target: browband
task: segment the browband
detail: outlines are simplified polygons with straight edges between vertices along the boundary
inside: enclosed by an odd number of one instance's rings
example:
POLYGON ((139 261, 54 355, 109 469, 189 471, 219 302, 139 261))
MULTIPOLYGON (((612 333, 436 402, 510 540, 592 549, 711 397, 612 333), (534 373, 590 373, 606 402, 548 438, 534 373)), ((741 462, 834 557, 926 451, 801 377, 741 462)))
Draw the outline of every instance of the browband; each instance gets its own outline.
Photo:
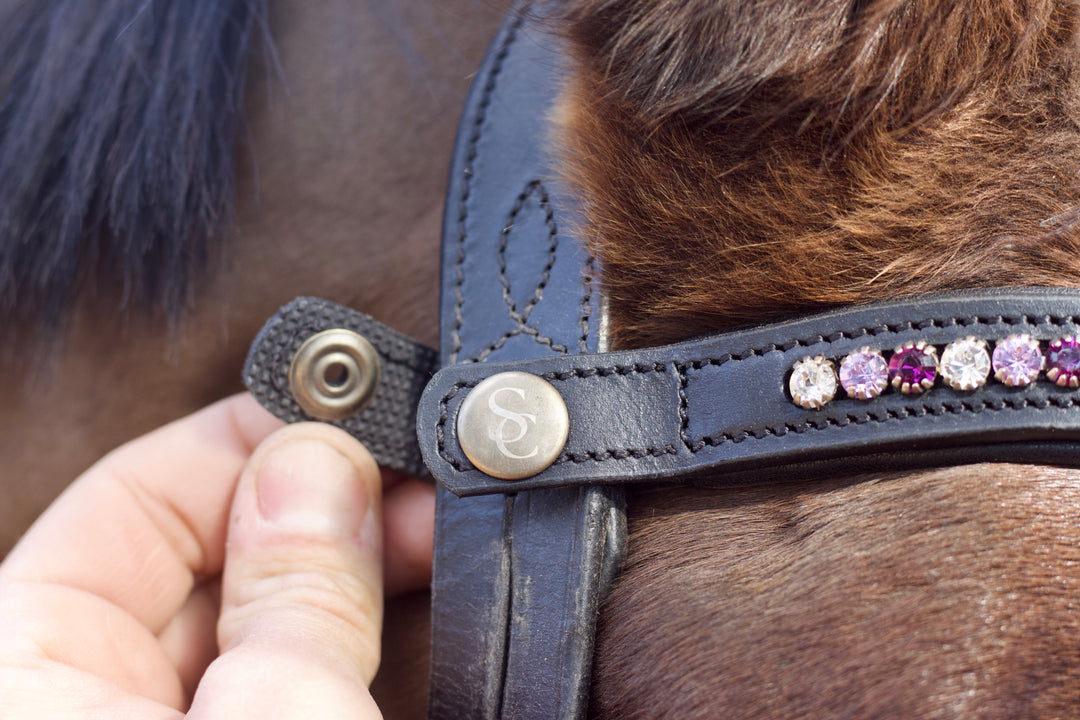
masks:
POLYGON ((461 496, 546 488, 615 483, 707 481, 711 484, 798 478, 809 473, 896 470, 925 466, 979 462, 1080 463, 1080 391, 1050 382, 1045 375, 1027 385, 1013 388, 991 377, 982 387, 968 391, 951 389, 938 377, 931 388, 915 395, 891 389, 868 401, 846 396, 843 391, 819 409, 803 409, 793 399, 788 383, 798 361, 819 356, 837 368, 845 357, 865 347, 888 355, 901 345, 923 342, 939 350, 970 336, 986 342, 988 351, 1012 335, 1027 335, 1048 351, 1050 341, 1080 334, 1080 291, 1046 288, 1013 288, 907 298, 700 338, 669 346, 587 356, 554 356, 512 363, 457 365, 439 371, 424 392, 418 417, 418 438, 428 467, 441 484, 461 496), (471 391, 483 380, 509 371, 524 372, 547 380, 564 400, 570 420, 567 444, 548 467, 524 479, 497 479, 475 468, 461 448, 458 416, 471 391))

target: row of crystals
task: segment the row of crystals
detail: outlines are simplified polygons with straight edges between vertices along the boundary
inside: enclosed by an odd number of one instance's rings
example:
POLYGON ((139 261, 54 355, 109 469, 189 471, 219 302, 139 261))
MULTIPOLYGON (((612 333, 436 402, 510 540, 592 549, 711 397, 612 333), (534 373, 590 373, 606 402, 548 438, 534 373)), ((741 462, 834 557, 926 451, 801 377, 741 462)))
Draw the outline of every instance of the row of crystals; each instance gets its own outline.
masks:
POLYGON ((835 364, 823 356, 805 358, 794 365, 789 383, 791 398, 795 404, 806 409, 820 408, 834 398, 841 386, 848 396, 864 400, 875 398, 891 386, 905 394, 918 394, 933 387, 939 375, 948 386, 961 391, 975 390, 985 384, 992 370, 995 379, 1008 386, 1024 386, 1034 382, 1045 369, 1047 379, 1063 387, 1080 388, 1080 340, 1074 335, 1050 341, 1045 356, 1039 342, 1026 334, 1016 334, 996 342, 991 355, 986 341, 969 337, 949 343, 939 357, 937 349, 923 341, 909 342, 896 348, 887 361, 880 351, 864 347, 844 357, 837 372, 835 364))

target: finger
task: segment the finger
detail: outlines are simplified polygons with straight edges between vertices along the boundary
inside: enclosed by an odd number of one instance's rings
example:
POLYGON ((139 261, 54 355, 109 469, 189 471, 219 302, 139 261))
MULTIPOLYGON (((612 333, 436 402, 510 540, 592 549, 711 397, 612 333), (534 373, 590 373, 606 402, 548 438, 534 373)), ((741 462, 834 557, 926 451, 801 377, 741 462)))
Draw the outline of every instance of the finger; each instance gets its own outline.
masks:
POLYGON ((184 605, 158 637, 162 649, 176 671, 183 693, 182 707, 186 708, 189 704, 199 681, 209 665, 218 655, 216 626, 220 613, 220 580, 216 578, 199 584, 192 592, 184 605))
POLYGON ((433 485, 412 479, 406 479, 398 482, 394 487, 384 490, 384 578, 386 596, 391 597, 429 586, 431 581, 433 549, 435 500, 435 489, 433 485))
POLYGON ((117 449, 85 473, 41 517, 0 566, 0 579, 66 586, 103 599, 130 613, 153 633, 160 632, 186 600, 198 577, 216 574, 222 568, 228 511, 236 482, 254 446, 282 424, 245 395, 238 394, 117 449))
POLYGON ((217 630, 222 654, 210 667, 196 693, 189 717, 375 717, 378 713, 366 689, 378 665, 382 610, 381 482, 377 465, 361 444, 336 428, 317 424, 296 424, 274 434, 257 449, 238 485, 230 524, 228 554, 222 584, 222 613, 217 630))
POLYGON ((20 662, 49 661, 94 674, 122 688, 177 708, 184 703, 183 685, 178 673, 185 659, 169 656, 157 636, 184 605, 198 577, 220 572, 228 512, 235 485, 254 444, 281 424, 244 395, 228 399, 118 449, 77 480, 38 521, 0 567, 0 626, 8 652, 17 653, 20 662))

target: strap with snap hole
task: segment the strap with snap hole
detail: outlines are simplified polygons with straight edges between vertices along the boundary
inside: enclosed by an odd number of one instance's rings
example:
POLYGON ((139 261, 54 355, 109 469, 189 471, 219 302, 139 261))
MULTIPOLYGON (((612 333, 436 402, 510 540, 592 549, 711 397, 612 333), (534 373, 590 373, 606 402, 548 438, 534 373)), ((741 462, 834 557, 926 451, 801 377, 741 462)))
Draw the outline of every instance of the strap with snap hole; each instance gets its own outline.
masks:
POLYGON ((314 298, 300 298, 281 308, 264 326, 252 344, 243 372, 244 383, 262 406, 287 423, 314 419, 333 423, 362 441, 380 465, 420 478, 428 475, 416 443, 416 410, 423 387, 437 368, 437 353, 364 314, 325 300, 314 298))

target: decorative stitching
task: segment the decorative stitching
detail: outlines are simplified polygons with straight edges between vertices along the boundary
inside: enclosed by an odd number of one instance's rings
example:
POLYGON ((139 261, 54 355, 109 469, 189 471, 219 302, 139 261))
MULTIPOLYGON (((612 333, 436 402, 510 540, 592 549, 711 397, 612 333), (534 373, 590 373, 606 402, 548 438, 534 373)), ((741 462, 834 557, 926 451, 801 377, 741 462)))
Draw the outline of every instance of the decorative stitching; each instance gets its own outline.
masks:
POLYGON ((584 289, 582 300, 580 304, 581 313, 580 318, 581 335, 579 339, 579 352, 584 354, 588 352, 587 342, 590 331, 590 322, 592 309, 591 304, 595 271, 595 257, 590 254, 586 261, 583 281, 584 289))
POLYGON ((474 176, 473 164, 478 154, 477 149, 490 103, 504 62, 525 20, 526 13, 520 12, 509 28, 502 44, 493 61, 477 110, 473 125, 473 131, 469 138, 463 171, 462 191, 459 198, 457 223, 458 235, 456 245, 454 295, 455 299, 454 315, 455 325, 452 334, 452 348, 449 360, 450 364, 456 363, 458 354, 462 347, 460 335, 464 320, 463 308, 464 300, 463 286, 464 282, 465 242, 467 235, 466 223, 469 211, 468 202, 471 191, 471 181, 474 176))
MULTIPOLYGON (((549 381, 559 381, 573 378, 604 377, 614 375, 628 375, 667 371, 667 365, 657 362, 648 364, 621 365, 587 368, 575 368, 567 371, 545 373, 538 376, 549 381)), ((589 461, 602 462, 612 459, 638 458, 678 453, 673 445, 669 444, 661 448, 650 447, 642 448, 608 449, 578 453, 564 453, 553 464, 570 461, 577 463, 589 461)), ((440 457, 450 464, 455 470, 462 471, 472 469, 471 465, 466 465, 446 452, 445 427, 449 417, 448 404, 463 388, 472 388, 479 384, 481 379, 467 382, 460 381, 454 384, 439 401, 439 419, 436 425, 437 450, 440 457)))
POLYGON ((540 333, 538 329, 528 326, 527 321, 533 309, 541 300, 555 263, 558 246, 558 229, 548 194, 541 180, 535 179, 528 182, 517 198, 500 234, 500 241, 496 256, 499 270, 498 278, 503 290, 503 298, 508 307, 510 317, 518 326, 505 333, 475 356, 461 362, 470 363, 482 361, 503 347, 510 338, 523 334, 532 337, 536 342, 562 354, 569 354, 567 346, 556 342, 551 338, 540 333), (549 243, 548 262, 542 269, 540 279, 532 297, 522 312, 518 312, 511 290, 505 255, 509 242, 509 237, 515 227, 517 217, 524 208, 526 201, 535 193, 539 193, 539 207, 545 211, 545 223, 549 230, 549 243))
MULTIPOLYGON (((703 358, 674 364, 681 383, 678 390, 679 403, 680 435, 686 448, 693 453, 728 442, 738 443, 750 438, 759 439, 773 435, 782 436, 791 431, 799 433, 832 426, 842 427, 852 423, 880 422, 924 416, 936 406, 918 405, 900 411, 889 409, 886 418, 880 420, 869 414, 864 416, 849 414, 839 418, 832 418, 822 415, 811 422, 770 427, 704 436, 695 441, 688 432, 689 420, 687 388, 690 382, 685 370, 721 365, 776 351, 787 353, 798 347, 807 347, 820 343, 834 343, 842 339, 856 339, 869 335, 876 336, 931 328, 970 327, 977 325, 1037 326, 1048 325, 1055 327, 1076 324, 1074 316, 1057 317, 1048 315, 1039 317, 1024 315, 1014 317, 998 316, 985 316, 932 318, 893 325, 866 326, 850 331, 838 331, 827 336, 820 335, 807 339, 800 339, 751 348, 736 356, 729 353, 713 358, 703 358)), ((938 414, 972 412, 972 405, 960 402, 961 411, 943 404, 938 414)), ((1004 409, 990 399, 981 401, 982 406, 994 411, 1004 409)), ((1007 404, 1016 402, 1016 398, 1006 398, 1003 402, 1007 404)), ((1035 401, 1024 400, 1031 406, 1035 401)))
MULTIPOLYGON (((870 413, 861 414, 851 413, 836 417, 820 416, 801 423, 786 423, 782 425, 743 430, 735 433, 726 433, 704 436, 695 444, 686 446, 694 454, 707 447, 717 447, 729 442, 736 444, 752 439, 762 439, 772 436, 781 437, 790 432, 803 433, 835 427, 843 427, 853 424, 863 425, 869 423, 882 424, 930 415, 937 417, 946 415, 975 414, 982 412, 999 412, 1007 410, 1023 410, 1028 408, 1047 409, 1052 405, 1059 409, 1067 409, 1080 406, 1080 398, 1061 395, 1044 398, 1027 399, 1020 397, 994 398, 976 401, 961 400, 944 402, 934 405, 919 405, 906 408, 891 408, 879 411, 877 415, 870 413)), ((684 443, 689 440, 684 436, 684 443)))
MULTIPOLYGON (((950 400, 904 408, 877 408, 862 414, 850 413, 836 417, 821 415, 802 422, 755 428, 706 436, 694 441, 687 432, 689 422, 687 388, 689 381, 685 371, 740 361, 774 351, 786 352, 815 344, 929 328, 968 327, 975 325, 1045 326, 1077 325, 1075 316, 1035 318, 1023 315, 1012 318, 1001 316, 933 318, 894 325, 866 326, 853 330, 749 348, 738 355, 728 353, 715 357, 705 357, 672 364, 680 382, 678 390, 680 427, 680 436, 687 449, 693 453, 730 442, 735 443, 775 436, 782 437, 790 432, 801 433, 853 424, 884 423, 918 417, 1003 411, 1007 409, 1046 408, 1051 405, 1061 408, 1080 407, 1080 397, 1052 396, 1042 399, 1015 396, 969 400, 950 400)), ((543 373, 539 377, 552 381, 580 378, 667 372, 667 363, 655 362, 602 366, 584 366, 543 373)), ((678 453, 672 444, 659 447, 608 449, 578 453, 564 453, 554 464, 594 462, 655 457, 678 453)), ((445 425, 448 415, 447 403, 465 387, 475 387, 478 382, 458 383, 440 401, 440 418, 437 429, 439 455, 458 471, 472 468, 445 454, 445 425)))
POLYGON ((437 451, 440 457, 450 464, 454 469, 460 472, 472 468, 446 453, 445 448, 445 427, 448 421, 448 404, 462 389, 475 387, 480 381, 456 382, 449 391, 440 399, 439 404, 440 415, 436 427, 437 451))
POLYGON ((555 262, 558 243, 558 232, 548 194, 541 180, 535 179, 526 184, 525 188, 518 196, 503 228, 500 232, 500 241, 496 256, 499 269, 498 277, 503 289, 503 298, 509 308, 511 318, 523 325, 528 321, 529 316, 536 305, 542 299, 543 291, 550 280, 551 272, 555 262), (506 252, 509 242, 509 237, 516 224, 517 217, 523 209, 527 200, 535 192, 539 192, 539 207, 544 210, 549 240, 548 260, 541 272, 541 277, 532 297, 522 312, 516 311, 516 304, 511 292, 511 286, 507 273, 506 252))

